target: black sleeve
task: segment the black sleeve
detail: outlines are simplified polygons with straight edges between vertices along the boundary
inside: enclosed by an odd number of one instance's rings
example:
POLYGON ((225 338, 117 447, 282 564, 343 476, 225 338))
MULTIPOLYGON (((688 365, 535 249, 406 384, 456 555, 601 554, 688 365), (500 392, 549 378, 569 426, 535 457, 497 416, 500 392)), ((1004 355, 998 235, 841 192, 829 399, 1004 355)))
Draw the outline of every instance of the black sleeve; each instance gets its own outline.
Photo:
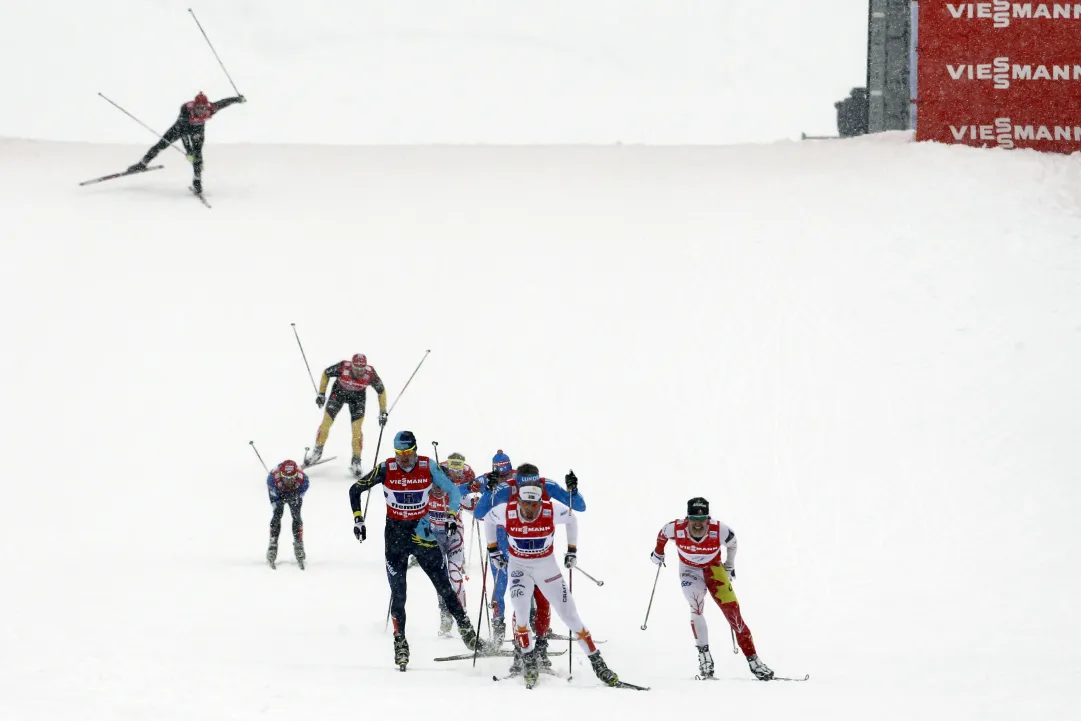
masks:
POLYGON ((240 100, 239 96, 226 98, 212 103, 213 110, 213 114, 215 114, 222 109, 231 105, 239 102, 240 100))
POLYGON ((364 491, 369 491, 376 485, 383 483, 386 477, 386 465, 381 463, 364 477, 358 480, 350 487, 349 494, 351 506, 354 513, 354 517, 359 517, 363 510, 363 506, 361 502, 361 496, 364 491))
POLYGON ((324 374, 329 378, 336 378, 341 376, 342 372, 342 363, 339 362, 332 365, 324 370, 324 374))

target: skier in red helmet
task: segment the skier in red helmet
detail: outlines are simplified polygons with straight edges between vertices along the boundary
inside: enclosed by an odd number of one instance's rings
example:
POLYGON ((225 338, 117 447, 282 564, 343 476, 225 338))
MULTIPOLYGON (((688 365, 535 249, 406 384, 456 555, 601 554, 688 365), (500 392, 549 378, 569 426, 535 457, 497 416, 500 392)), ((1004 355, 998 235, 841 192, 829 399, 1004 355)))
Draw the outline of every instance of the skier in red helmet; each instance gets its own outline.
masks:
POLYGON ((323 408, 325 403, 324 416, 317 432, 316 445, 303 461, 306 468, 320 460, 330 429, 343 405, 348 404, 350 408, 352 439, 352 449, 351 470, 356 477, 361 477, 361 457, 363 445, 363 424, 366 402, 366 392, 369 386, 377 392, 380 410, 379 426, 385 426, 387 419, 386 391, 383 382, 373 367, 368 364, 366 355, 358 353, 352 356, 352 360, 344 360, 329 367, 323 372, 316 401, 318 407, 323 408), (336 379, 328 400, 326 395, 327 387, 331 378, 336 379))
POLYGON ((207 121, 223 108, 235 103, 243 103, 247 101, 243 95, 227 98, 211 103, 202 91, 193 100, 183 104, 176 122, 169 128, 158 143, 149 150, 139 162, 129 167, 127 172, 138 172, 146 169, 148 163, 159 153, 178 139, 183 143, 189 161, 193 164, 194 176, 192 189, 198 194, 202 193, 201 175, 203 163, 202 152, 205 135, 204 127, 207 121))

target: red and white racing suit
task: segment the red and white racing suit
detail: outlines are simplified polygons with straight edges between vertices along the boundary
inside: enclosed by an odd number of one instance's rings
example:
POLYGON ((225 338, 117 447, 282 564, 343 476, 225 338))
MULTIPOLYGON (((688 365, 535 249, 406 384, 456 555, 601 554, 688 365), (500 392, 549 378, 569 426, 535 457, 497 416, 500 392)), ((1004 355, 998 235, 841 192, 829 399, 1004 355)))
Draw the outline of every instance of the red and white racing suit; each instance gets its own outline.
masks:
POLYGON ((508 568, 510 601, 514 612, 512 623, 516 641, 525 653, 531 652, 535 645, 529 626, 531 599, 538 588, 559 617, 573 633, 587 654, 596 652, 597 648, 579 616, 573 599, 554 554, 554 538, 556 525, 567 525, 567 544, 575 547, 577 538, 577 519, 567 506, 557 501, 546 498, 542 500, 540 513, 534 521, 526 521, 520 517, 518 499, 515 495, 508 503, 495 506, 484 517, 486 536, 490 548, 498 543, 497 528, 504 527, 508 542, 508 568))

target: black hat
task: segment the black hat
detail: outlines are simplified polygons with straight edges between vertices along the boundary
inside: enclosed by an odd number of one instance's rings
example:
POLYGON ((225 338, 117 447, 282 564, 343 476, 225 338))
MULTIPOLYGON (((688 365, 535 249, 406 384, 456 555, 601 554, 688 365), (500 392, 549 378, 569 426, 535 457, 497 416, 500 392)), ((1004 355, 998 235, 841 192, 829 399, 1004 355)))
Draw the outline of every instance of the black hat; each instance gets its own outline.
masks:
POLYGON ((687 504, 687 517, 693 520, 702 520, 709 517, 709 503, 704 497, 696 497, 689 500, 687 504))

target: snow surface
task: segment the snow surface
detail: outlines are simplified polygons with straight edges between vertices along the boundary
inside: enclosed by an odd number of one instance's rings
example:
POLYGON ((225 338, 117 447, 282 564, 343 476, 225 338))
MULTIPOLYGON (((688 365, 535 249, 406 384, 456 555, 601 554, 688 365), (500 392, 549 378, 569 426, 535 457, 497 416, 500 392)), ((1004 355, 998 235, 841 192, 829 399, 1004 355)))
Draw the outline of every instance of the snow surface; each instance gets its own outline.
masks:
MULTIPOLYGON (((210 142, 205 155, 209 211, 187 193, 189 168, 170 150, 164 171, 83 188, 74 183, 130 164, 146 147, 0 140, 1 378, 6 458, 0 605, 0 719, 385 719, 389 713, 466 716, 655 718, 685 712, 737 719, 1075 719, 1081 704, 1078 441, 1081 436, 1081 170, 1076 157, 912 144, 903 133, 851 141, 700 148, 415 148, 231 146, 210 142), (388 431, 409 428, 483 470, 498 447, 558 478, 573 467, 590 506, 581 519, 580 562, 604 587, 575 578, 574 594, 611 667, 649 694, 600 688, 576 648, 573 683, 544 678, 526 706, 519 686, 492 684, 505 660, 440 665, 431 658, 464 650, 459 640, 438 640, 435 595, 418 570, 411 571, 408 632, 414 658, 406 675, 393 668, 381 534, 383 503, 373 500, 369 542, 355 543, 347 497, 348 423, 338 419, 327 447, 339 460, 315 469, 304 510, 309 570, 286 560, 273 572, 263 562, 269 513, 262 470, 247 441, 270 463, 301 456, 320 418, 289 323, 295 322, 314 372, 357 351, 366 353, 396 396, 427 348, 432 352, 393 412, 388 431), (647 632, 640 631, 655 573, 648 557, 657 531, 699 493, 740 536, 737 592, 764 660, 782 675, 813 674, 805 684, 753 682, 716 609, 708 611, 720 684, 699 684, 688 614, 673 567, 662 569, 647 632)), ((474 561, 468 603, 475 618, 481 580, 474 561)), ((366 422, 366 466, 375 456, 377 425, 366 422)))
POLYGON ((235 94, 187 10, 192 7, 237 86, 252 100, 252 112, 223 114, 210 133, 214 141, 318 144, 447 143, 735 143, 837 133, 835 103, 865 82, 867 6, 853 0, 773 0, 767 4, 708 0, 348 0, 216 0, 193 4, 190 0, 52 0, 0 2, 0 68, 26 68, 4 74, 4 92, 8 107, 0 116, 0 136, 69 141, 128 142, 142 131, 95 95, 101 91, 161 133, 174 120, 179 104, 204 89, 214 99, 235 94))

